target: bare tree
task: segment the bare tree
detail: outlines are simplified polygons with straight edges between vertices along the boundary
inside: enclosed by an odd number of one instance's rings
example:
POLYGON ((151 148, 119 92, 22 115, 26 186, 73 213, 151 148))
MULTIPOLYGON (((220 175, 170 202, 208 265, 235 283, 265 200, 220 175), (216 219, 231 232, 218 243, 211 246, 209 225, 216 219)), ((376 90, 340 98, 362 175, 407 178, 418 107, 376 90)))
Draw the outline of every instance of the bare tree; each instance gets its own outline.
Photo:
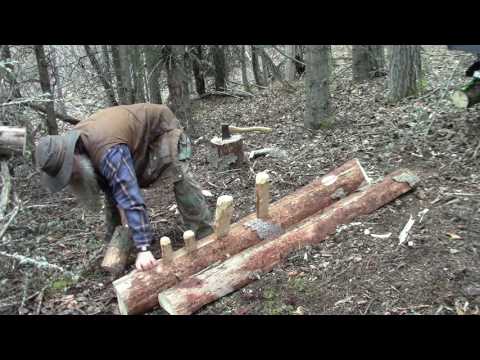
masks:
POLYGON ((218 91, 224 91, 226 88, 226 62, 225 57, 224 46, 220 45, 212 45, 212 49, 213 59, 215 70, 215 89, 218 91))
POLYGON ((197 137, 196 129, 192 120, 190 97, 188 85, 188 81, 189 77, 186 72, 185 55, 186 52, 185 45, 171 45, 166 46, 167 56, 166 60, 167 80, 169 91, 169 104, 172 110, 180 121, 188 134, 193 137, 197 137))
POLYGON ((296 68, 296 62, 292 59, 295 59, 296 53, 296 45, 288 45, 287 48, 287 55, 291 58, 287 59, 287 66, 285 67, 286 71, 286 77, 287 81, 293 81, 295 80, 296 68))
POLYGON ((145 80, 144 78, 145 74, 144 69, 145 63, 144 59, 143 54, 139 45, 131 45, 129 49, 129 56, 131 67, 130 71, 132 75, 132 91, 133 97, 132 102, 144 103, 146 101, 145 94, 145 80))
POLYGON ((46 115, 46 122, 48 134, 53 135, 58 135, 58 128, 56 120, 54 105, 49 73, 48 68, 48 64, 45 53, 43 45, 35 45, 34 49, 37 62, 39 75, 40 79, 40 83, 42 91, 50 101, 47 102, 45 107, 47 112, 46 115))
POLYGON ((306 75, 305 79, 306 95, 306 101, 304 119, 305 127, 312 129, 318 129, 324 126, 329 126, 331 122, 330 96, 329 91, 330 57, 331 49, 331 45, 310 45, 306 47, 306 75))
POLYGON ((114 106, 118 105, 112 84, 109 82, 107 77, 96 57, 94 52, 89 45, 84 45, 85 52, 87 55, 93 68, 95 71, 105 91, 106 96, 108 100, 109 105, 114 106))
POLYGON ((122 70, 122 62, 120 52, 120 45, 111 45, 111 49, 114 71, 117 85, 117 89, 120 103, 123 104, 129 104, 127 93, 127 89, 124 83, 123 75, 122 70))
POLYGON ((259 63, 258 54, 258 50, 255 45, 251 45, 252 68, 252 70, 254 75, 255 83, 260 86, 265 86, 266 82, 260 70, 259 63))
POLYGON ((151 103, 162 104, 161 92, 160 87, 160 80, 161 68, 162 60, 159 47, 158 45, 144 45, 145 60, 147 73, 146 77, 147 87, 149 91, 149 99, 151 103))
POLYGON ((193 57, 192 64, 192 68, 194 75, 195 85, 197 94, 201 96, 205 94, 205 82, 203 64, 203 54, 202 45, 195 45, 192 49, 193 54, 192 59, 193 57))
POLYGON ((251 92, 247 74, 246 60, 245 51, 245 45, 241 45, 237 47, 239 53, 239 57, 241 65, 241 70, 243 87, 246 92, 251 92))
POLYGON ((420 82, 422 78, 420 45, 393 45, 390 49, 390 63, 388 87, 389 91, 389 97, 390 101, 397 101, 405 97, 418 94, 420 87, 420 82))
POLYGON ((381 74, 384 66, 384 50, 382 45, 353 45, 352 48, 353 76, 354 81, 358 82, 371 79, 381 74))

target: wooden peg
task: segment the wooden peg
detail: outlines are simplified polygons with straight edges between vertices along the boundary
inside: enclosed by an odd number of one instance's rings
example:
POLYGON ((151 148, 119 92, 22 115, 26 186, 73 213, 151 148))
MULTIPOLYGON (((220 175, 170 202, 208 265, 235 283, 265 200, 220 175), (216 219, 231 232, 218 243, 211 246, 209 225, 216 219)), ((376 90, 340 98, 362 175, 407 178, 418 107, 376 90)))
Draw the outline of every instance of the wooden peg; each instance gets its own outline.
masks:
POLYGON ((269 182, 270 178, 268 174, 264 172, 261 172, 256 175, 256 208, 257 218, 265 220, 269 217, 269 205, 271 200, 270 189, 270 184, 269 182))
POLYGON ((170 239, 167 237, 162 237, 160 240, 160 245, 162 254, 162 258, 165 264, 171 263, 173 256, 173 252, 170 239))
POLYGON ((221 238, 227 235, 229 231, 231 219, 233 214, 233 197, 229 195, 223 195, 218 198, 217 201, 215 216, 214 228, 217 238, 221 238))
POLYGON ((192 230, 188 230, 184 232, 183 237, 185 243, 185 247, 188 252, 192 251, 196 249, 197 243, 195 238, 195 234, 192 230))

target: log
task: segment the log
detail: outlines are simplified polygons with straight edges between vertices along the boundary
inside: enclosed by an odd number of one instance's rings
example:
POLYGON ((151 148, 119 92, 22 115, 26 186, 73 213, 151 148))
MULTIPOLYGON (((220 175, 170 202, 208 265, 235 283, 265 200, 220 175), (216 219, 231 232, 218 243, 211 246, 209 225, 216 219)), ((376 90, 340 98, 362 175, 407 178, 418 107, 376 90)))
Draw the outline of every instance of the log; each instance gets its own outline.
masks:
MULTIPOLYGON (((158 295, 161 291, 174 285, 181 280, 192 275, 218 261, 222 261, 259 242, 273 233, 266 231, 261 232, 262 224, 256 218, 256 213, 252 213, 231 226, 228 235, 218 240, 215 234, 210 235, 197 242, 197 249, 192 252, 188 252, 184 249, 175 250, 171 265, 166 265, 160 258, 153 269, 142 272, 135 270, 112 283, 117 296, 120 314, 141 314, 158 306, 158 295)), ((358 160, 354 159, 349 161, 320 178, 313 181, 309 184, 271 204, 269 210, 270 218, 267 228, 282 231, 356 190, 369 181, 358 160)))
POLYGON ((236 168, 241 167, 244 161, 243 142, 243 137, 240 135, 233 135, 227 139, 223 139, 220 137, 215 137, 210 141, 212 148, 212 153, 210 156, 209 162, 214 166, 220 169, 231 168, 236 168))
POLYGON ((0 126, 0 156, 9 156, 13 154, 18 153, 24 155, 26 146, 26 128, 22 128, 6 126, 0 126))
POLYGON ((456 107, 461 108, 468 108, 480 102, 480 80, 474 78, 474 80, 461 89, 454 92, 451 97, 453 103, 456 107))
POLYGON ((224 237, 229 233, 231 219, 233 215, 233 198, 228 195, 224 195, 217 198, 217 203, 215 215, 214 226, 213 225, 215 235, 219 239, 224 237))
POLYGON ((270 184, 269 182, 270 178, 268 174, 264 172, 256 174, 256 206, 257 218, 264 220, 268 220, 269 216, 269 206, 271 198, 270 191, 270 184))
POLYGON ((103 269, 115 275, 119 274, 126 268, 127 262, 132 246, 132 241, 131 241, 128 227, 124 226, 117 226, 115 229, 103 259, 101 266, 103 269))
POLYGON ((266 240, 230 258, 221 264, 187 278, 171 288, 160 293, 158 297, 159 303, 169 314, 178 315, 189 315, 198 310, 203 306, 239 289, 258 278, 258 274, 270 271, 291 253, 306 245, 312 245, 324 240, 330 235, 336 232, 337 226, 348 223, 358 216, 369 214, 413 188, 418 181, 417 175, 408 170, 399 170, 386 177, 382 182, 372 186, 361 192, 354 193, 306 219, 292 230, 273 240, 266 240))

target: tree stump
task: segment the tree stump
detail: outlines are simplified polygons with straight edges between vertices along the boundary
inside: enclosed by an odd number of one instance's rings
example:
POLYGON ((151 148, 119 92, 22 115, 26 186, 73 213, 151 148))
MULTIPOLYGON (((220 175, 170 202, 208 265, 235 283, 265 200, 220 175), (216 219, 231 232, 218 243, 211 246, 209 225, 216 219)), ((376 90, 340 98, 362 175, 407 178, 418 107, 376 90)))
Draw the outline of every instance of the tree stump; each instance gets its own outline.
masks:
POLYGON ((232 168, 236 168, 241 167, 244 161, 243 142, 243 137, 240 135, 232 135, 231 137, 224 139, 220 137, 214 137, 210 142, 212 146, 212 153, 210 157, 210 162, 216 167, 221 170, 232 168))

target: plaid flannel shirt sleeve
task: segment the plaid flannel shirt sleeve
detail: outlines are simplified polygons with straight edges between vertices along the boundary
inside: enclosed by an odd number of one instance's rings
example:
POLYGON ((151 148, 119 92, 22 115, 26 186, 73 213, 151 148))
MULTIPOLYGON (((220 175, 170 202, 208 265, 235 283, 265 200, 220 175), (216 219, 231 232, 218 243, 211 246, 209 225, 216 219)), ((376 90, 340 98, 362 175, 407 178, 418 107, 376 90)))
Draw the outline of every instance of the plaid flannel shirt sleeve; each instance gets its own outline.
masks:
POLYGON ((135 173, 132 157, 128 146, 123 144, 113 146, 109 149, 101 160, 100 173, 106 179, 109 186, 110 192, 118 207, 124 210, 125 215, 128 225, 131 230, 133 240, 136 247, 149 246, 153 238, 152 232, 144 200, 139 187, 135 173))

